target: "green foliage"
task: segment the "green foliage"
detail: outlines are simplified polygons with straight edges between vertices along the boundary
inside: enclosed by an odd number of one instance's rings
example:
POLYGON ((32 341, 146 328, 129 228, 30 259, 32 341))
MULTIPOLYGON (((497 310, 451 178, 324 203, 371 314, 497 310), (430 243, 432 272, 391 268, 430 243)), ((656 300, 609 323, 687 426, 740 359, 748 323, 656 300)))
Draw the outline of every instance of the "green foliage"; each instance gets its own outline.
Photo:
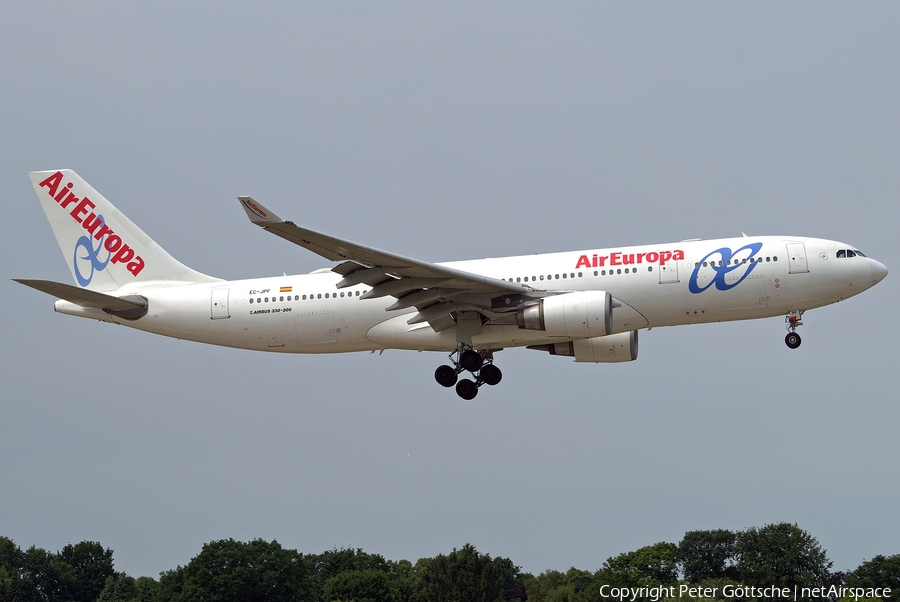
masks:
POLYGON ((678 576, 678 546, 672 543, 662 542, 644 547, 632 552, 627 552, 606 560, 595 576, 595 580, 607 584, 618 586, 638 587, 676 584, 678 576))
POLYGON ((20 548, 10 539, 0 535, 0 567, 5 567, 9 575, 13 575, 17 573, 22 564, 23 554, 20 548))
POLYGON ((735 551, 737 560, 736 565, 741 581, 748 585, 788 587, 819 587, 827 584, 832 563, 815 538, 795 524, 779 523, 757 528, 751 528, 741 532, 736 536, 735 551))
MULTIPOLYGON (((768 586, 810 588, 841 584, 856 588, 892 588, 890 602, 900 602, 900 555, 873 557, 848 574, 828 572, 832 564, 815 539, 795 524, 779 523, 735 533, 723 530, 687 532, 679 545, 663 542, 608 558, 596 573, 573 568, 564 573, 550 570, 535 576, 523 574, 510 559, 479 553, 470 543, 445 555, 421 559, 414 565, 407 560, 395 561, 357 549, 336 549, 308 557, 260 539, 245 543, 230 539, 210 542, 185 566, 161 573, 158 582, 148 577, 135 578, 113 571, 112 551, 90 541, 66 546, 56 554, 32 546, 24 552, 10 538, 0 537, 0 602, 216 602, 221 601, 404 602, 612 602, 600 595, 601 587, 652 588, 678 586, 679 566, 691 587, 703 587, 714 594, 681 595, 680 602, 719 600, 726 602, 753 602, 757 600, 723 596, 725 585, 768 586)), ((634 602, 649 602, 647 595, 634 597, 634 602)))
POLYGON ((104 587, 106 580, 114 574, 112 550, 103 548, 101 544, 97 542, 84 541, 74 545, 66 545, 59 554, 60 560, 71 566, 74 578, 70 586, 69 597, 75 602, 92 602, 97 598, 104 587))
POLYGON ((736 579, 738 575, 734 562, 736 534, 726 530, 688 531, 678 546, 679 560, 685 580, 689 583, 696 583, 708 579, 736 579))
POLYGON ((387 561, 389 574, 391 579, 390 583, 392 591, 393 600, 397 602, 418 602, 419 579, 415 568, 409 560, 401 560, 399 561, 387 561))
POLYGON ((123 573, 117 573, 107 578, 104 586, 97 599, 97 602, 129 602, 137 598, 138 592, 135 579, 123 573))
POLYGON ((311 571, 311 581, 314 595, 316 600, 324 600, 324 589, 327 581, 345 572, 375 570, 373 571, 385 572, 389 571, 389 565, 381 555, 364 553, 361 549, 334 549, 317 555, 308 555, 304 557, 311 571))
POLYGON ((450 554, 437 556, 430 559, 421 559, 416 565, 420 579, 421 595, 427 602, 503 602, 504 580, 501 567, 487 554, 481 554, 470 544, 466 544, 461 550, 454 549, 450 554))
POLYGON ((304 600, 310 599, 307 564, 296 550, 286 550, 275 541, 269 542, 259 539, 245 543, 230 539, 211 542, 203 546, 203 550, 184 567, 180 592, 171 599, 180 602, 223 602, 237 600, 245 602, 268 602, 304 600))
POLYGON ((393 602, 394 598, 389 582, 389 577, 386 572, 373 569, 344 571, 326 581, 323 590, 323 601, 328 602, 342 602, 346 601, 361 602, 393 602))
POLYGON ((581 570, 571 567, 566 573, 550 570, 544 572, 535 577, 530 575, 525 581, 526 594, 528 602, 581 602, 583 598, 583 592, 589 588, 593 582, 593 575, 588 571, 581 570))
POLYGON ((17 590, 15 580, 9 573, 6 567, 0 564, 0 602, 15 602, 17 595, 17 590))
POLYGON ((173 602, 181 599, 182 592, 184 588, 184 567, 179 566, 168 571, 161 572, 157 587, 155 599, 156 602, 173 602))
POLYGON ((887 599, 893 602, 900 602, 900 553, 888 557, 878 555, 869 560, 862 563, 853 571, 846 576, 846 584, 851 587, 858 588, 891 588, 891 596, 887 599))

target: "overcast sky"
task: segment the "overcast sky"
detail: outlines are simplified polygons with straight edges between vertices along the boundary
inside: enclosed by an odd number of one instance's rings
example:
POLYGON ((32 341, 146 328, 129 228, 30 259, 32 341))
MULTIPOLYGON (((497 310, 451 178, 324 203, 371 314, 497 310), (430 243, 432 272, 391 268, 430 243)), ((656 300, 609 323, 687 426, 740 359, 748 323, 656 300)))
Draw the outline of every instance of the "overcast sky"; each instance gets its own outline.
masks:
POLYGON ((345 546, 413 561, 471 543, 483 552, 510 558, 526 571, 597 569, 607 557, 702 529, 740 529, 782 521, 795 522, 818 538, 839 570, 853 569, 866 557, 900 552, 900 462, 896 307, 900 267, 896 254, 900 185, 900 9, 897 3, 262 3, 4 3, 0 9, 0 143, 2 336, 0 340, 0 536, 55 551, 69 543, 93 539, 113 549, 117 570, 151 576, 189 561, 208 540, 264 538, 310 554, 345 546), (211 347, 56 314, 52 298, 10 281, 17 276, 72 282, 25 172, 73 168, 180 261, 204 273, 230 279, 307 272, 333 264, 250 225, 235 197, 247 194, 296 223, 403 255, 437 261, 755 234, 793 234, 841 240, 888 265, 888 279, 859 297, 805 314, 801 349, 787 350, 782 317, 750 322, 667 328, 642 333, 638 362, 595 366, 518 348, 497 355, 504 381, 467 403, 433 381, 444 354, 404 352, 322 356, 280 355, 211 347))

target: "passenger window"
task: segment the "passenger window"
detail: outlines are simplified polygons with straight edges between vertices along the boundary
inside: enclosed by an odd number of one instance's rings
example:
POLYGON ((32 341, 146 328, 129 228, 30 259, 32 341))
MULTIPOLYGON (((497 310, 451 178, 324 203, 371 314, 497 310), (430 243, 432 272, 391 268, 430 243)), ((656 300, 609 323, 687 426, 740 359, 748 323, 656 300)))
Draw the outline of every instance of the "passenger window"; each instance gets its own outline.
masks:
POLYGON ((618 274, 621 274, 622 272, 621 268, 620 270, 619 268, 617 271, 618 274))
POLYGON ((251 304, 254 303, 254 302, 253 298, 250 298, 249 301, 251 304))
POLYGON ((562 276, 563 279, 566 279, 567 278, 567 274, 563 273, 562 276))
POLYGON ((322 298, 322 294, 318 294, 317 297, 319 299, 321 299, 322 298))

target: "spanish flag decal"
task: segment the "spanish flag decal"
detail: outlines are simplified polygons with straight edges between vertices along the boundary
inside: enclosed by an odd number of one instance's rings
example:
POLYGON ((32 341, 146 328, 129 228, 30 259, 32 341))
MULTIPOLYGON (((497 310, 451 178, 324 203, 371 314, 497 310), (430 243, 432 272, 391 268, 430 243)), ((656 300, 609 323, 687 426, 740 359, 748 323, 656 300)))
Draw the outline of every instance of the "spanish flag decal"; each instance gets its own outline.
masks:
POLYGON ((280 293, 285 293, 292 292, 292 286, 284 286, 280 287, 280 293))

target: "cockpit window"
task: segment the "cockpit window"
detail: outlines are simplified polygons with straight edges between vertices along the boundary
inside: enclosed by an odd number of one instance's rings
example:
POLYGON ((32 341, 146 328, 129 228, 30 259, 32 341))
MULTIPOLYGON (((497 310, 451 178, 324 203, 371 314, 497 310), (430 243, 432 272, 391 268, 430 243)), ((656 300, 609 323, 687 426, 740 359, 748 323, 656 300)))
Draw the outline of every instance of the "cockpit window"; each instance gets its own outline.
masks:
POLYGON ((861 252, 857 250, 842 249, 837 251, 836 256, 838 258, 846 258, 859 256, 860 257, 866 257, 866 255, 861 252))

